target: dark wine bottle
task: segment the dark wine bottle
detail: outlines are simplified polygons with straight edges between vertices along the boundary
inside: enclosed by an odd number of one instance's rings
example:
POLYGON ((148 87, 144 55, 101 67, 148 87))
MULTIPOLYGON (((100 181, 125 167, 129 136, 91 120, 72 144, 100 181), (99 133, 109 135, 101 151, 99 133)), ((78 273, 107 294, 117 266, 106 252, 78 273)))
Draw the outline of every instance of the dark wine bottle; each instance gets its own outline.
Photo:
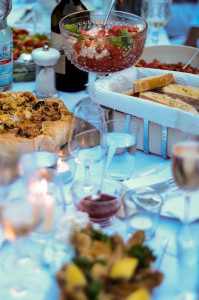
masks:
POLYGON ((132 1, 126 0, 117 0, 115 5, 115 9, 117 10, 129 12, 135 14, 139 16, 141 16, 141 9, 142 1, 140 0, 130 0, 132 1))
POLYGON ((81 2, 81 0, 61 0, 52 12, 51 17, 51 47, 58 49, 60 52, 61 56, 58 62, 55 67, 56 85, 57 90, 67 92, 77 92, 81 90, 85 89, 85 85, 88 81, 88 73, 78 69, 66 58, 64 53, 63 48, 61 41, 61 36, 59 27, 59 23, 62 18, 67 15, 74 12, 86 10, 86 8, 81 2))

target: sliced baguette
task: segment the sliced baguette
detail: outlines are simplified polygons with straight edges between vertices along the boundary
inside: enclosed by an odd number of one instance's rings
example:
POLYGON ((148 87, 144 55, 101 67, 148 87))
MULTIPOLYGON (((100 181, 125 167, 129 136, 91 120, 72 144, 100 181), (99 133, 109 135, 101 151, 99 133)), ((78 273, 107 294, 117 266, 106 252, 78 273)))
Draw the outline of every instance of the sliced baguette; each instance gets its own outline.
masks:
POLYGON ((134 93, 138 92, 142 92, 154 89, 160 87, 162 87, 174 82, 174 78, 173 73, 168 73, 166 74, 158 75, 147 77, 137 80, 133 82, 133 91, 134 93))
POLYGON ((144 92, 139 94, 139 97, 144 99, 152 101, 158 103, 175 108, 181 109, 182 110, 193 114, 198 115, 198 111, 191 105, 188 104, 184 102, 179 99, 175 99, 167 95, 155 93, 156 92, 144 92))
POLYGON ((172 97, 175 98, 181 99, 183 101, 189 104, 194 106, 198 111, 199 109, 199 88, 195 87, 178 85, 174 84, 171 84, 167 86, 162 88, 161 91, 162 93, 172 97))

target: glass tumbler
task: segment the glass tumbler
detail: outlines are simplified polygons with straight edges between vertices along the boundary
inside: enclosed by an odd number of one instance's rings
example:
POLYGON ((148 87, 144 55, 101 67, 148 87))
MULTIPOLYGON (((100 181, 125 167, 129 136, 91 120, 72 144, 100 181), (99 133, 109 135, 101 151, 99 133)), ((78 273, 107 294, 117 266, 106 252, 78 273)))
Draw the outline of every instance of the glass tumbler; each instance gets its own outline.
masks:
POLYGON ((160 215, 161 207, 162 207, 163 199, 161 195, 154 191, 147 191, 133 192, 129 191, 126 196, 125 203, 125 212, 127 224, 127 229, 128 233, 133 233, 137 230, 145 230, 145 239, 148 240, 154 237, 156 232, 157 227, 160 215))

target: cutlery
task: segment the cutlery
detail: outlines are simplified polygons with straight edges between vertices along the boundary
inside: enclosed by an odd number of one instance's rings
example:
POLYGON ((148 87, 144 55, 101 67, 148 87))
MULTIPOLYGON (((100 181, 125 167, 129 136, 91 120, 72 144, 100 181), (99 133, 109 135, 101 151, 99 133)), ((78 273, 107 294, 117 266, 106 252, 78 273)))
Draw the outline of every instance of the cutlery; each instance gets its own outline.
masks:
POLYGON ((111 0, 113 1, 111 3, 107 14, 103 25, 102 28, 105 28, 106 24, 108 19, 113 6, 115 2, 115 0, 111 0))
POLYGON ((159 193, 163 192, 167 189, 173 185, 175 185, 175 183, 173 179, 168 179, 168 180, 160 182, 154 184, 148 185, 141 187, 133 189, 131 189, 127 191, 127 195, 129 195, 133 193, 141 193, 149 191, 155 190, 159 193))
POLYGON ((194 54, 183 67, 182 69, 185 69, 191 62, 199 52, 199 49, 197 49, 197 50, 194 54))

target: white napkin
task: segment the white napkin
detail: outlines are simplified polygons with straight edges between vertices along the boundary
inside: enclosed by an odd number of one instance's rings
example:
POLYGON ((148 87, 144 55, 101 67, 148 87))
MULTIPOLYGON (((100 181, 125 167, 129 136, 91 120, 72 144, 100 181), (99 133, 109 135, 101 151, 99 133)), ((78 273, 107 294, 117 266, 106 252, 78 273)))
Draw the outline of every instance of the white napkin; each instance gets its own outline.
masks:
MULTIPOLYGON (((160 169, 159 173, 158 171, 154 174, 146 176, 142 176, 135 178, 130 179, 123 182, 125 186, 129 189, 133 189, 160 182, 164 181, 168 179, 172 178, 171 168, 170 161, 167 164, 166 162, 165 169, 160 169)), ((161 216, 163 216, 171 218, 176 218, 182 221, 183 223, 184 217, 184 197, 183 193, 180 193, 168 198, 167 199, 164 204, 161 211, 161 216)), ((194 194, 193 195, 190 202, 189 215, 188 220, 189 218, 189 222, 193 222, 199 219, 199 192, 198 192, 194 194)), ((150 173, 150 169, 151 169, 155 168, 155 164, 154 167, 150 167, 149 171, 150 173)), ((167 192, 167 191, 162 194, 164 198, 164 196, 167 192)), ((147 170, 145 170, 145 171, 147 175, 147 170)))
POLYGON ((132 88, 133 81, 137 80, 137 79, 149 76, 173 72, 176 84, 189 85, 195 87, 199 87, 199 76, 183 73, 164 70, 155 70, 153 69, 132 67, 109 76, 104 79, 96 81, 94 85, 90 89, 90 95, 93 101, 110 108, 122 112, 160 124, 160 125, 178 129, 188 133, 199 132, 199 116, 173 108, 135 97, 120 94, 132 88))

